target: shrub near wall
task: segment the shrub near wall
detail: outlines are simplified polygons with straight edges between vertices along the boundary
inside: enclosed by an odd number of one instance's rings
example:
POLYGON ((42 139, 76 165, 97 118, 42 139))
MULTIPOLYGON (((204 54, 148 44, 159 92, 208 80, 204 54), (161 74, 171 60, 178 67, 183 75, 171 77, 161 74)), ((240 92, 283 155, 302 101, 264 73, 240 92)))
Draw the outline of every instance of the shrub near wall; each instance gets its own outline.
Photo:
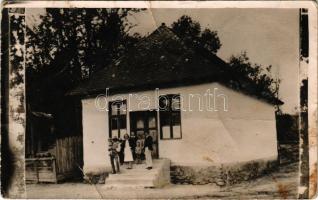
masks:
POLYGON ((256 161, 246 162, 242 163, 222 165, 218 166, 201 167, 193 166, 171 166, 171 182, 174 184, 192 184, 196 185, 211 184, 216 184, 219 186, 231 185, 256 178, 269 173, 276 168, 277 164, 276 160, 267 161, 263 160, 258 160, 256 161))

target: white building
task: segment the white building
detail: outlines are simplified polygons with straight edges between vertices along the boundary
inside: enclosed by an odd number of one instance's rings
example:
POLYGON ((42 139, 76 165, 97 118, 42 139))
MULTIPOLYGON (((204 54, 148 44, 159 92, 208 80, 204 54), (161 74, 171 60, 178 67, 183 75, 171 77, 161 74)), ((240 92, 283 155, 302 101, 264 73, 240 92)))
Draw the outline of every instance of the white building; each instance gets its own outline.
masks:
POLYGON ((154 140, 154 158, 169 158, 172 166, 219 166, 234 163, 246 163, 252 161, 275 161, 277 157, 277 144, 275 110, 274 105, 282 103, 277 99, 263 95, 252 94, 247 90, 234 90, 227 83, 229 79, 221 74, 227 66, 225 62, 213 54, 206 54, 198 49, 191 49, 185 46, 177 36, 163 24, 155 31, 139 43, 125 55, 109 66, 96 73, 88 82, 84 83, 70 93, 70 95, 79 95, 82 99, 83 139, 84 173, 100 173, 110 171, 110 161, 108 155, 108 138, 116 136, 121 137, 126 133, 134 132, 138 134, 151 133, 154 140))

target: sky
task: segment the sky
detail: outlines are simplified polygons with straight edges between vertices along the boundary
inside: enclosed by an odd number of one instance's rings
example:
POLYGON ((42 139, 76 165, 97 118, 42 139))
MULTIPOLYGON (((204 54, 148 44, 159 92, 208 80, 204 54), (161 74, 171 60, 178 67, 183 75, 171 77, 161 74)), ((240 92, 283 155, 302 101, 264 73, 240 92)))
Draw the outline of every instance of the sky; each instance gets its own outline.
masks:
MULTIPOLYGON (((143 35, 149 34, 164 22, 168 27, 175 21, 183 15, 187 15, 201 24, 202 29, 207 28, 217 31, 221 42, 222 46, 217 55, 224 60, 228 61, 231 55, 237 55, 246 50, 251 62, 260 64, 265 67, 272 64, 272 77, 281 79, 279 96, 285 104, 281 107, 283 112, 293 114, 296 112, 295 108, 298 104, 299 94, 299 14, 297 9, 241 9, 237 8, 199 9, 159 9, 157 8, 136 13, 128 17, 128 21, 137 25, 130 32, 137 32, 143 35)), ((30 9, 26 11, 27 17, 27 24, 37 25, 40 21, 38 16, 45 14, 44 9, 30 9)))

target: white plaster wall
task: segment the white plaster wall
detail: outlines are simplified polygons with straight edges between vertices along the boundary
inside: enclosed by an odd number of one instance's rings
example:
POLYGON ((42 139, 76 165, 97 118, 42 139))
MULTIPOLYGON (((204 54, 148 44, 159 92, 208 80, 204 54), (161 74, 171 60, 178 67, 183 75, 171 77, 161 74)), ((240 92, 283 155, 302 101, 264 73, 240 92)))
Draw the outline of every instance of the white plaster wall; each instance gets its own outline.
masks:
MULTIPOLYGON (((164 140, 159 140, 159 157, 171 159, 172 164, 185 165, 209 165, 258 159, 275 159, 277 155, 276 126, 274 110, 274 106, 232 90, 217 83, 210 83, 201 85, 164 89, 160 89, 158 94, 154 90, 142 92, 132 93, 135 95, 123 94, 119 94, 107 97, 107 101, 118 99, 126 99, 128 108, 132 111, 153 109, 157 109, 157 105, 156 96, 164 94, 179 94, 183 97, 182 102, 181 123, 182 139, 164 140), (213 110, 207 111, 206 106, 207 103, 204 95, 209 88, 211 94, 216 87, 217 95, 224 94, 216 99, 216 107, 218 111, 213 110), (224 96, 225 94, 227 103, 226 111, 223 110, 224 104, 224 96), (149 105, 146 103, 148 96, 150 101, 149 105), (201 95, 200 106, 198 96, 201 95), (193 93, 194 97, 189 96, 193 93)), ((95 106, 95 98, 82 100, 83 106, 84 168, 87 171, 99 171, 106 170, 110 167, 107 149, 108 130, 108 115, 107 111, 100 111, 95 106)), ((127 114, 127 131, 129 134, 129 114, 127 114)), ((103 101, 100 102, 103 108, 103 101)), ((159 126, 159 116, 158 118, 158 128, 159 126)))
POLYGON ((110 165, 108 164, 110 163, 108 155, 108 141, 107 143, 108 135, 108 115, 103 112, 96 110, 94 99, 88 99, 86 100, 82 100, 82 109, 83 117, 82 115, 83 125, 83 150, 84 170, 85 174, 90 173, 97 173, 107 171, 110 165))
MULTIPOLYGON (((276 126, 274 107, 269 104, 232 90, 217 83, 211 84, 205 84, 189 87, 179 88, 179 92, 184 96, 188 96, 191 94, 199 94, 203 96, 208 88, 212 92, 217 87, 216 95, 222 94, 226 96, 227 106, 225 107, 227 111, 224 111, 224 98, 221 96, 216 98, 216 107, 217 111, 207 111, 203 107, 203 111, 199 111, 198 106, 198 102, 192 101, 190 102, 189 98, 184 98, 183 105, 185 109, 182 113, 182 140, 161 140, 159 144, 159 156, 170 158, 173 164, 182 165, 209 165, 219 163, 239 162, 257 159, 275 159, 277 155, 276 126), (188 109, 190 104, 193 109, 188 109)), ((172 93, 172 91, 161 91, 163 92, 172 93)))
POLYGON ((220 90, 224 90, 229 101, 228 105, 229 105, 228 112, 218 112, 219 118, 220 119, 230 135, 239 147, 239 152, 236 153, 240 156, 240 160, 246 160, 268 158, 277 159, 277 141, 276 128, 275 109, 273 105, 258 100, 227 88, 221 85, 219 85, 220 90))

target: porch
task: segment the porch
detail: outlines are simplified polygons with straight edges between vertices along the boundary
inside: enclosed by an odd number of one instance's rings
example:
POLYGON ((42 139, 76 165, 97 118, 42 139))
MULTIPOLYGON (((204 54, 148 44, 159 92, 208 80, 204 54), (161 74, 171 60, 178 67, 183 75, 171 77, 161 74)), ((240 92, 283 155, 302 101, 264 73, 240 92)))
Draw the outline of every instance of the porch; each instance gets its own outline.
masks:
POLYGON ((147 170, 145 164, 137 164, 139 165, 134 164, 132 169, 127 169, 123 165, 120 170, 120 173, 116 174, 109 174, 105 181, 105 189, 116 188, 160 188, 170 183, 170 160, 166 159, 153 159, 153 167, 151 170, 147 170))

